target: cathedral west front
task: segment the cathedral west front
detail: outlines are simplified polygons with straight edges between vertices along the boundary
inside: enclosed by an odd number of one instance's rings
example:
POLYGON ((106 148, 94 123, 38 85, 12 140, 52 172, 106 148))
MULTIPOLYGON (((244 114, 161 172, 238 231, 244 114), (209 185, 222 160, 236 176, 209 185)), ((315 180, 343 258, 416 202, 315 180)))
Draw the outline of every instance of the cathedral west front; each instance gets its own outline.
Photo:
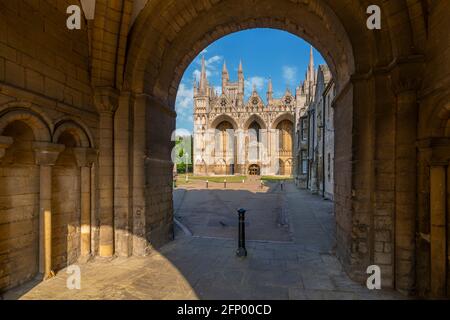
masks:
MULTIPOLYGON (((202 240, 212 251, 195 248, 191 257, 181 248, 172 260, 165 257, 146 265, 164 273, 155 273, 162 284, 140 277, 154 272, 120 268, 126 283, 118 284, 112 257, 150 257, 174 238, 174 218, 178 207, 174 206, 173 187, 172 135, 176 127, 176 95, 183 73, 196 56, 213 42, 232 33, 260 27, 286 31, 311 43, 322 55, 330 70, 308 68, 306 80, 297 87, 275 96, 269 81, 266 95, 245 85, 244 68, 241 64, 236 78, 224 66, 220 96, 207 81, 205 63, 194 92, 194 173, 198 175, 292 175, 297 186, 333 200, 333 254, 350 280, 366 285, 368 266, 380 266, 382 288, 417 297, 450 297, 450 80, 449 1, 429 0, 364 1, 284 0, 132 0, 58 1, 0 0, 0 299, 8 291, 35 279, 59 278, 44 283, 62 286, 40 298, 78 298, 79 294, 64 288, 65 267, 98 257, 106 258, 92 286, 85 285, 90 272, 83 273, 83 285, 89 298, 143 297, 127 290, 136 283, 144 290, 156 288, 151 297, 170 298, 181 282, 167 271, 182 275, 184 261, 199 262, 198 268, 186 267, 185 280, 196 280, 185 292, 216 293, 220 287, 203 288, 199 286, 220 283, 227 298, 234 278, 215 277, 236 273, 224 269, 230 258, 222 240, 202 240), (368 28, 370 8, 377 6, 382 30, 368 28), (79 29, 70 29, 67 23, 73 20, 69 8, 78 7, 79 29), (104 290, 93 296, 91 289, 104 285, 104 290), (160 260, 172 263, 165 269, 160 260), (216 265, 204 262, 213 257, 216 265)), ((308 292, 286 289, 285 282, 306 269, 282 262, 290 271, 278 269, 259 281, 256 273, 253 287, 237 291, 267 294, 264 289, 274 288, 270 298, 297 298, 314 291, 305 287, 308 292), (280 279, 280 287, 264 282, 280 279)), ((289 187, 293 213, 309 207, 302 192, 289 187)), ((335 294, 340 277, 324 282, 335 294)), ((260 261, 263 266, 267 252, 289 252, 266 248, 260 261)), ((342 293, 357 287, 346 281, 342 293)), ((309 277, 322 276, 313 265, 309 277)), ((314 230, 306 223, 296 230, 314 230)), ((318 246, 305 247, 308 255, 318 246)), ((222 196, 234 195, 230 187, 222 196)), ((196 204, 195 211, 202 213, 203 208, 196 204)))
POLYGON ((293 159, 294 132, 296 112, 304 101, 304 86, 299 86, 294 95, 287 87, 283 96, 278 98, 274 97, 272 83, 269 79, 265 102, 258 93, 255 86, 247 99, 245 97, 245 81, 242 62, 239 64, 237 81, 232 83, 225 62, 222 71, 222 91, 220 96, 209 83, 206 74, 205 62, 203 57, 200 78, 194 85, 194 174, 201 175, 232 175, 236 174, 249 175, 292 175, 294 166, 293 159))

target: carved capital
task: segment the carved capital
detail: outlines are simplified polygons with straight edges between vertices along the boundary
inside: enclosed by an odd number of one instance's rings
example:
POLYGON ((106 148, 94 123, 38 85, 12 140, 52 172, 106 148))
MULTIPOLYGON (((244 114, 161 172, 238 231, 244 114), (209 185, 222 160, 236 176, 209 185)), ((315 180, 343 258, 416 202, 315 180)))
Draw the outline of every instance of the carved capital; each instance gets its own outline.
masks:
POLYGON ((390 76, 394 92, 398 95, 402 93, 413 91, 417 91, 421 88, 422 84, 423 70, 423 56, 410 56, 397 59, 393 64, 391 69, 390 76))
POLYGON ((56 162, 60 153, 65 149, 65 146, 61 144, 57 144, 45 142, 33 142, 33 149, 35 152, 36 164, 44 166, 53 166, 56 162))
POLYGON ((74 153, 77 163, 78 167, 90 167, 96 162, 98 155, 98 151, 97 149, 89 148, 74 148, 74 153))
POLYGON ((6 149, 10 147, 12 145, 13 141, 14 140, 10 137, 4 136, 0 136, 0 160, 5 155, 6 149))
POLYGON ((119 91, 111 87, 96 87, 94 90, 94 103, 97 109, 100 113, 105 112, 109 113, 113 113, 117 110, 119 101, 119 91))

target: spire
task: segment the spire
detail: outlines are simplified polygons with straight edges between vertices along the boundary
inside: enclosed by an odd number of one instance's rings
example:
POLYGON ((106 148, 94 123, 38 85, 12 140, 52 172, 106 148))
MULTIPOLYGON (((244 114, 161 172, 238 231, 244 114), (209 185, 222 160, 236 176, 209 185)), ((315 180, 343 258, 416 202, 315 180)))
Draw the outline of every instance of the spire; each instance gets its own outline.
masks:
POLYGON ((314 61, 313 52, 313 48, 314 47, 310 46, 310 54, 308 68, 307 70, 306 81, 310 82, 314 82, 314 61))
POLYGON ((201 67, 201 71, 202 75, 206 73, 205 60, 204 55, 202 55, 201 67))
POLYGON ((204 94, 206 94, 207 81, 206 72, 205 60, 204 56, 202 56, 201 67, 201 71, 199 88, 201 93, 204 94))
POLYGON ((226 65, 226 61, 224 60, 223 66, 222 73, 227 73, 228 75, 228 71, 226 65))
POLYGON ((242 60, 240 60, 238 71, 238 100, 242 102, 244 101, 244 77, 242 64, 242 60))
POLYGON ((195 76, 194 74, 192 81, 193 81, 193 88, 194 96, 196 96, 198 92, 197 93, 198 88, 198 84, 195 76))
POLYGON ((267 103, 270 104, 272 100, 273 94, 273 89, 272 82, 271 78, 269 78, 267 94, 266 96, 267 98, 267 103))
POLYGON ((222 72, 222 93, 225 94, 227 85, 228 84, 229 76, 228 71, 227 69, 225 60, 224 60, 222 72))
POLYGON ((257 84, 253 83, 253 92, 256 93, 256 85, 257 84))

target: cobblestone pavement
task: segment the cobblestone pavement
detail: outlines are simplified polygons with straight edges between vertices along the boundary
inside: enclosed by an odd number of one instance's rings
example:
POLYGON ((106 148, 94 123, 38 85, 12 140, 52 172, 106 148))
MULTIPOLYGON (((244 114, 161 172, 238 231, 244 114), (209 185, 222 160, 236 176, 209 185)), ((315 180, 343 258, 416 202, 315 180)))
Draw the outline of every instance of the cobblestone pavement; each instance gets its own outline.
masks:
MULTIPOLYGON (((404 297, 388 290, 369 290, 363 286, 350 280, 342 270, 339 262, 333 254, 334 242, 334 217, 332 213, 332 202, 326 201, 305 191, 296 190, 292 184, 287 184, 282 192, 276 185, 268 192, 281 193, 282 202, 290 221, 292 237, 290 242, 261 241, 247 241, 248 257, 243 259, 235 256, 236 240, 223 238, 188 236, 178 229, 176 239, 148 257, 117 258, 110 260, 96 259, 91 262, 80 265, 82 278, 81 290, 70 290, 66 288, 67 273, 63 270, 59 272, 56 277, 37 285, 29 284, 6 294, 5 299, 208 299, 400 299, 404 297)), ((182 201, 180 197, 175 201, 182 201)))

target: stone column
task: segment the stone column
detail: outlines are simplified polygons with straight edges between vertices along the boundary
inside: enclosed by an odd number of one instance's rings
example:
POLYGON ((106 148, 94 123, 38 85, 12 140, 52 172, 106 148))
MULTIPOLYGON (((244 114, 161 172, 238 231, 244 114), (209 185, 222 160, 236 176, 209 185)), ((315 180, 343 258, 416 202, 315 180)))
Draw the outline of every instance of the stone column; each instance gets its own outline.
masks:
POLYGON ((432 296, 439 297, 445 296, 446 286, 446 262, 447 258, 446 237, 446 208, 447 204, 446 193, 446 167, 443 165, 432 165, 430 169, 430 217, 431 269, 431 292, 432 296))
POLYGON ((80 178, 81 182, 80 184, 81 224, 80 251, 82 260, 86 260, 91 254, 91 192, 91 169, 97 158, 97 151, 89 148, 74 148, 74 153, 77 161, 77 165, 80 167, 80 178))
POLYGON ((44 142, 34 142, 33 147, 35 154, 36 164, 40 166, 40 211, 39 216, 40 228, 40 234, 39 239, 40 243, 39 266, 39 270, 44 276, 44 280, 50 278, 55 275, 52 269, 52 206, 52 167, 55 163, 60 153, 64 150, 65 146, 63 145, 44 142))
POLYGON ((113 117, 118 105, 118 92, 114 89, 109 87, 95 88, 95 104, 100 114, 99 151, 99 165, 98 169, 99 179, 99 212, 100 224, 99 255, 103 257, 111 257, 114 253, 114 213, 113 208, 114 198, 114 145, 113 140, 114 122, 113 117))
POLYGON ((417 166, 417 150, 416 146, 417 134, 417 91, 420 86, 420 56, 416 62, 415 57, 410 57, 400 61, 393 71, 393 85, 397 100, 395 120, 395 280, 396 288, 400 291, 409 294, 413 293, 415 285, 415 247, 417 188, 416 174, 417 166))

